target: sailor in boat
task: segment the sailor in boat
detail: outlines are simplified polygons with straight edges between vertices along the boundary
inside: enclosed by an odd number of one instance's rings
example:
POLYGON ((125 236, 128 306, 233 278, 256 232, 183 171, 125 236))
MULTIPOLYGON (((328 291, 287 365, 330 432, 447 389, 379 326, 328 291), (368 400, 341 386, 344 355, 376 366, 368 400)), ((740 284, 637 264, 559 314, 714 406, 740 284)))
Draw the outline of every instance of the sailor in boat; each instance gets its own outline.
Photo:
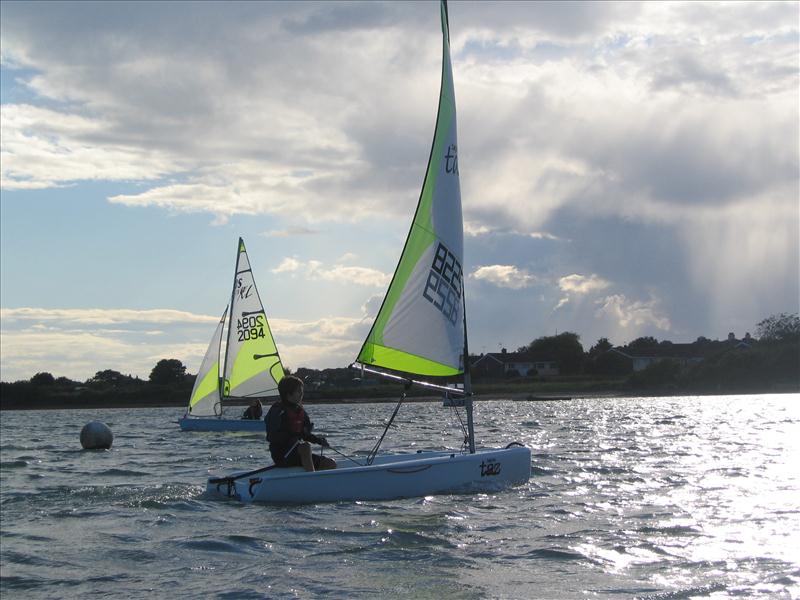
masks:
POLYGON ((258 398, 254 398, 243 414, 242 419, 249 420, 261 420, 263 413, 263 408, 261 402, 258 398))
POLYGON ((302 380, 294 376, 286 375, 278 384, 280 399, 272 405, 265 418, 266 424, 267 439, 271 456, 277 467, 285 467, 302 466, 307 471, 335 469, 337 465, 333 459, 312 452, 310 443, 319 444, 324 448, 329 446, 326 438, 312 434, 313 424, 303 407, 304 384, 302 380))

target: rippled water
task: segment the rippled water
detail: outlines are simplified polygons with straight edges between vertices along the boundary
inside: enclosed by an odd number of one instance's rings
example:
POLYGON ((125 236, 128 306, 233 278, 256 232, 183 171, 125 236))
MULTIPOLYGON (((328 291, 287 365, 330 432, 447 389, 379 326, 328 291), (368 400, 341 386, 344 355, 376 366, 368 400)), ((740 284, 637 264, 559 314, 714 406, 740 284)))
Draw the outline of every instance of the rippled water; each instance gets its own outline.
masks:
MULTIPOLYGON (((799 598, 800 586, 800 395, 528 402, 478 402, 476 428, 479 446, 500 446, 517 439, 533 449, 532 478, 527 485, 491 495, 456 495, 394 501, 290 506, 247 505, 203 497, 206 475, 266 465, 263 437, 243 434, 180 433, 175 409, 2 412, 1 449, 0 593, 6 598, 125 597, 330 598, 799 598), (81 426, 94 419, 106 421, 116 436, 111 451, 81 451, 79 440, 81 426)), ((313 419, 337 449, 348 454, 369 450, 394 407, 389 404, 308 406, 313 419)), ((459 448, 458 426, 449 409, 433 404, 406 404, 383 445, 387 450, 459 448)))

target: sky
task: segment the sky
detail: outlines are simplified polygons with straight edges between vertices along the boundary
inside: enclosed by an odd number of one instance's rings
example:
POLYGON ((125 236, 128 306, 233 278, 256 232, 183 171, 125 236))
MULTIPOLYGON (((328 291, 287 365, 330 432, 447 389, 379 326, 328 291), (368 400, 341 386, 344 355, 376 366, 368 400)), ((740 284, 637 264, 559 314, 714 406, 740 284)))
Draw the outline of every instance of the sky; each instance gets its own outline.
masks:
MULTIPOLYGON (((177 358, 194 374, 230 296, 238 238, 243 236, 283 363, 292 369, 343 367, 355 360, 399 258, 418 199, 433 136, 441 75, 441 32, 437 2, 53 2, 0 3, 0 379, 13 382, 44 371, 82 381, 107 368, 146 378, 158 359, 177 358)), ((644 335, 680 343, 756 333, 756 324, 770 315, 800 311, 800 272, 800 5, 796 2, 584 2, 451 2, 449 7, 465 234, 464 267, 470 351, 477 353, 513 350, 541 336, 577 332, 586 351, 602 337, 619 346, 644 335)))

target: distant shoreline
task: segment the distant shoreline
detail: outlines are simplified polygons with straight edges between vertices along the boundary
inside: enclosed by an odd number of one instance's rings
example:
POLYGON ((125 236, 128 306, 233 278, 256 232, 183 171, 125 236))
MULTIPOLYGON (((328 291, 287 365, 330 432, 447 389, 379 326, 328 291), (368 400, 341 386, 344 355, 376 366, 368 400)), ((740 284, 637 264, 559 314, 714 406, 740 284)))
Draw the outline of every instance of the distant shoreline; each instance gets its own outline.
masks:
MULTIPOLYGON (((800 389, 790 385, 786 389, 782 389, 730 391, 682 391, 661 392, 640 390, 620 391, 583 391, 544 393, 538 393, 526 391, 512 392, 492 392, 476 393, 472 398, 477 402, 500 401, 529 402, 564 401, 582 399, 600 399, 661 398, 687 396, 707 397, 714 396, 783 394, 800 393, 800 389)), ((28 406, 1 406, 0 410, 17 410, 21 411, 42 410, 134 409, 141 408, 176 408, 176 414, 185 412, 186 404, 161 400, 145 401, 147 400, 111 402, 104 400, 96 402, 56 400, 40 401, 28 406)), ((305 402, 308 406, 331 404, 352 404, 395 403, 399 400, 398 396, 364 397, 345 397, 339 398, 309 397, 305 402)), ((409 396, 403 400, 407 403, 442 403, 442 396, 409 396)), ((231 402, 228 406, 229 410, 243 408, 248 404, 241 402, 231 402)))

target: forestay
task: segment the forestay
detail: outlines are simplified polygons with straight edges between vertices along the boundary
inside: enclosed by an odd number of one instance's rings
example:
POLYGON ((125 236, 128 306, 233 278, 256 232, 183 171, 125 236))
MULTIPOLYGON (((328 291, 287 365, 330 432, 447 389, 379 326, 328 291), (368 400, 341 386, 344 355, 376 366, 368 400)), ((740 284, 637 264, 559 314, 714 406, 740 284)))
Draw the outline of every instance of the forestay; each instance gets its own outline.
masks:
POLYGON ((358 363, 425 376, 453 376, 463 373, 464 330, 463 299, 463 230, 458 165, 455 99, 449 47, 449 33, 446 4, 442 3, 443 60, 438 112, 433 142, 422 189, 412 225, 395 273, 374 324, 357 358, 358 363))

